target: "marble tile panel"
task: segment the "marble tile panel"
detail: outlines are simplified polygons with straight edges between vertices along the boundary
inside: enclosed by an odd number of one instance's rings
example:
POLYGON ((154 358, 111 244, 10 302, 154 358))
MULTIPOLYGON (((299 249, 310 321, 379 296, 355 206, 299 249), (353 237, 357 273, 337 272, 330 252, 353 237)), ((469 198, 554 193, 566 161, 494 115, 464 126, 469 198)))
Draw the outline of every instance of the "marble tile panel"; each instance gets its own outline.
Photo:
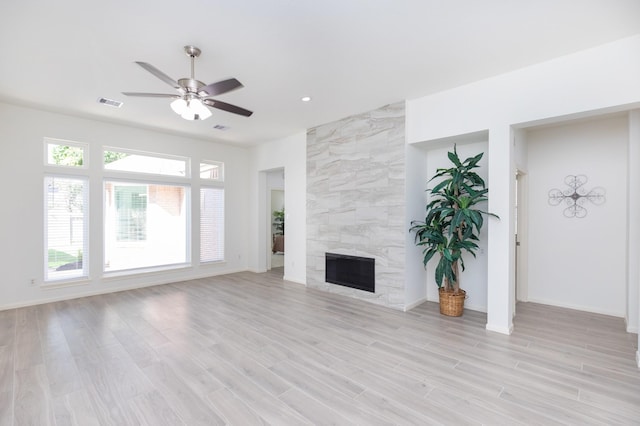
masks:
POLYGON ((329 191, 333 192, 337 191, 350 190, 356 189, 356 172, 341 172, 341 173, 329 176, 329 191))
POLYGON ((404 103, 401 102, 311 129, 307 133, 308 198, 307 207, 307 231, 309 240, 307 246, 307 285, 326 291, 369 301, 378 304, 403 309, 404 297, 404 268, 399 256, 404 260, 403 251, 407 229, 404 204, 405 172, 405 120, 404 103), (370 293, 331 284, 324 283, 324 252, 330 252, 376 258, 376 293, 370 293))
POLYGON ((346 173, 348 174, 357 173, 371 169, 371 163, 368 156, 363 158, 345 159, 340 161, 340 169, 335 173, 346 173))
POLYGON ((345 209, 339 208, 337 209, 330 209, 329 214, 330 214, 329 221, 329 225, 341 227, 350 225, 355 224, 355 209, 345 209))
POLYGON ((373 188, 384 188, 389 186, 389 181, 388 177, 389 173, 388 169, 385 167, 376 167, 366 170, 361 170, 357 172, 356 171, 355 182, 356 187, 360 189, 373 188))
POLYGON ((358 224, 387 224, 389 220, 390 214, 389 207, 385 206, 378 207, 370 206, 361 206, 355 208, 355 219, 358 224))

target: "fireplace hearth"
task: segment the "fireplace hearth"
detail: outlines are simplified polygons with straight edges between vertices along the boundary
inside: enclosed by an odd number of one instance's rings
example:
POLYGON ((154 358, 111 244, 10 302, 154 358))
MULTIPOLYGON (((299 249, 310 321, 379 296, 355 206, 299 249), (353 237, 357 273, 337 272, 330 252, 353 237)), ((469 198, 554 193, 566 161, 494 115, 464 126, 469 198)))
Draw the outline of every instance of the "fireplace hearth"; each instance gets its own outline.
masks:
POLYGON ((362 257, 331 253, 325 253, 325 281, 331 283, 370 292, 375 292, 375 259, 371 258, 362 257))

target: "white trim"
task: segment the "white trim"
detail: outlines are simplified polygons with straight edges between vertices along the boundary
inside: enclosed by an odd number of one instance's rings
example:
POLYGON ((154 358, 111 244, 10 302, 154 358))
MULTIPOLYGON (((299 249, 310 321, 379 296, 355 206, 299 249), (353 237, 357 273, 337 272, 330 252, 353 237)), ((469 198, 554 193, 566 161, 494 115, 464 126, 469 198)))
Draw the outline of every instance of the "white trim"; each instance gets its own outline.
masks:
POLYGON ((82 170, 85 174, 89 168, 89 145, 88 143, 65 140, 47 137, 44 137, 44 166, 53 168, 59 170, 59 169, 72 170, 82 170), (53 145, 77 147, 82 149, 82 165, 77 166, 49 163, 49 144, 53 145))
POLYGON ((564 303, 560 303, 554 300, 547 300, 543 299, 529 298, 528 302, 548 305, 558 307, 570 309, 587 312, 610 316, 621 318, 624 318, 624 313, 608 311, 606 310, 595 309, 591 307, 564 303))
POLYGON ((639 369, 640 367, 640 351, 636 351, 636 363, 638 367, 639 369))
POLYGON ((404 312, 406 312, 428 301, 429 301, 427 297, 423 297, 411 303, 405 305, 403 309, 404 312))
POLYGON ((287 276, 283 276, 283 280, 286 281, 295 283, 300 284, 306 286, 306 281, 295 279, 288 278, 287 276))
POLYGON ((630 333, 635 333, 637 334, 639 330, 637 326, 631 326, 629 325, 629 321, 626 317, 625 320, 625 327, 627 332, 630 333))
POLYGON ((508 328, 496 326, 490 325, 492 324, 487 323, 486 326, 486 330, 503 334, 508 335, 512 334, 513 330, 513 324, 511 324, 508 328))
MULTIPOLYGON (((182 278, 177 277, 139 284, 135 284, 127 286, 115 287, 93 291, 89 291, 85 293, 55 297, 51 297, 19 303, 6 305, 0 305, 0 311, 21 308, 55 302, 78 299, 92 296, 115 293, 118 292, 132 290, 160 285, 184 283, 189 281, 243 272, 247 272, 247 269, 235 269, 231 270, 227 270, 216 273, 200 274, 182 278)), ((48 290, 55 290, 54 287, 48 290)))

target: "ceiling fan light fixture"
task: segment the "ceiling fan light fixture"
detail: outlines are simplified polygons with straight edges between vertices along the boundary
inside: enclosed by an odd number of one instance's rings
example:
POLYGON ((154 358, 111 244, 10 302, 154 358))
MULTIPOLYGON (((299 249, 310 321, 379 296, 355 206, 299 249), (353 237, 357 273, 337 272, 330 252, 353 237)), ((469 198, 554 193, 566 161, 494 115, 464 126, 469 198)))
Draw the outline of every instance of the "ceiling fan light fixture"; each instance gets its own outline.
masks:
POLYGON ((240 107, 213 99, 211 97, 229 92, 244 86, 236 79, 230 78, 207 85, 195 79, 195 59, 202 53, 196 46, 187 45, 184 49, 191 62, 191 73, 189 78, 183 78, 176 81, 152 65, 145 62, 134 62, 138 65, 159 79, 171 86, 178 91, 179 95, 159 93, 121 92, 127 96, 154 98, 169 98, 173 99, 170 105, 174 112, 187 120, 205 120, 213 115, 208 108, 213 108, 247 117, 251 116, 253 112, 240 107))
POLYGON ((187 108, 187 103, 183 98, 179 98, 175 100, 170 104, 170 105, 173 111, 179 115, 182 115, 187 108))
POLYGON ((212 114, 208 108, 204 105, 200 99, 196 98, 188 99, 180 98, 173 101, 171 105, 172 110, 186 120, 204 120, 212 116, 212 114))
POLYGON ((193 99, 191 102, 191 107, 194 109, 200 120, 204 120, 212 116, 212 114, 208 107, 204 105, 202 101, 199 99, 193 99))

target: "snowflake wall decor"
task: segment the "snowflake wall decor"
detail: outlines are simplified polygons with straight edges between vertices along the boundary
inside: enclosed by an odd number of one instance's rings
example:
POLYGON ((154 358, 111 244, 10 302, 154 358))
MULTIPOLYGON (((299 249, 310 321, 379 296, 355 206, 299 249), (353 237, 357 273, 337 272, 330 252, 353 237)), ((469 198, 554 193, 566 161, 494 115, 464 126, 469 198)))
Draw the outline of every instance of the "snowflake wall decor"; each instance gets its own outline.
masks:
POLYGON ((605 189, 601 187, 596 187, 588 191, 583 187, 589 179, 584 175, 569 175, 565 177, 564 182, 569 188, 563 191, 559 189, 551 189, 548 194, 549 198, 549 205, 556 206, 563 203, 567 205, 562 214, 568 218, 584 218, 587 214, 587 210, 585 207, 588 201, 595 205, 601 205, 605 203, 605 189))

